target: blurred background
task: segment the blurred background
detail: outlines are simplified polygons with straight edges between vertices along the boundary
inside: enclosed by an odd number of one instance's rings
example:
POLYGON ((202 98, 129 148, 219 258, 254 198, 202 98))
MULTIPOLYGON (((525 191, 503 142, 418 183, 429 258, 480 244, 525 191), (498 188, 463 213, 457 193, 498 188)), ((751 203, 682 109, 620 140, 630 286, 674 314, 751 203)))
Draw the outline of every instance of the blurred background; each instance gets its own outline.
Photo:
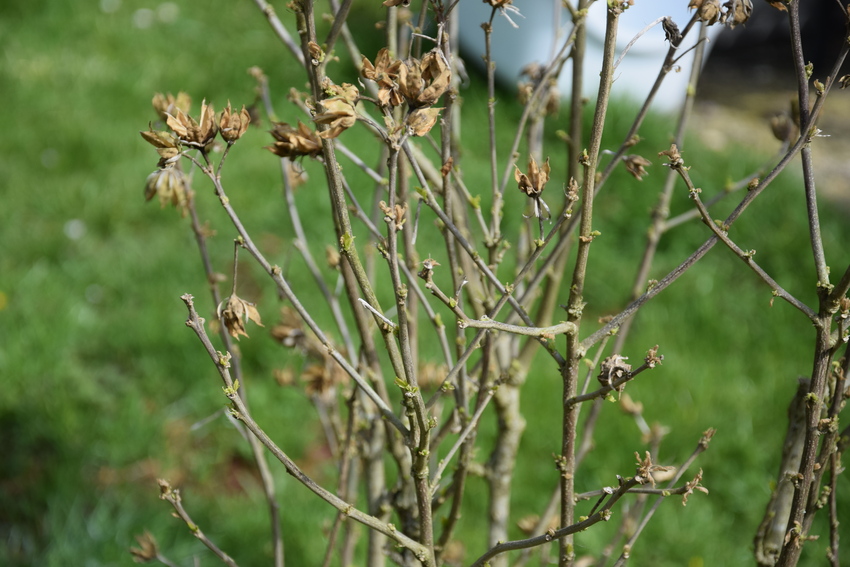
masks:
MULTIPOLYGON (((225 403, 215 371, 186 326, 180 294, 192 293, 206 314, 213 310, 188 223, 174 210, 143 201, 144 178, 155 169, 157 156, 137 133, 157 118, 149 103, 154 92, 189 92, 197 109, 204 98, 219 108, 256 102, 251 66, 265 70, 281 120, 299 116, 285 101, 290 87, 304 88, 302 77, 252 2, 111 0, 76 3, 36 0, 0 3, 0 84, 7 134, 0 138, 0 244, 0 427, 4 441, 0 481, 0 563, 11 566, 126 565, 135 536, 150 529, 166 555, 183 566, 217 563, 158 498, 157 477, 183 488, 186 507, 207 534, 244 566, 270 563, 266 509, 246 444, 220 412, 225 403)), ((705 428, 719 428, 710 450, 700 460, 711 495, 695 495, 685 509, 675 500, 664 505, 632 554, 636 565, 733 565, 751 563, 751 543, 778 468, 786 408, 800 377, 809 373, 812 332, 803 317, 785 304, 771 305, 770 291, 720 247, 642 312, 625 354, 636 360, 657 343, 665 363, 628 389, 645 406, 646 420, 672 428, 660 452, 665 464, 687 458, 705 428)), ((751 23, 720 35, 708 62, 685 151, 694 160, 693 177, 707 195, 718 194, 768 163, 781 144, 770 135, 769 116, 787 111, 795 88, 780 24, 760 24, 777 13, 759 1, 751 23)), ((278 386, 271 370, 301 364, 258 327, 241 343, 255 416, 306 471, 325 483, 335 475, 308 399, 300 388, 278 386)), ((641 183, 620 171, 598 219, 604 237, 594 252, 590 307, 599 316, 616 312, 627 300, 648 217, 665 174, 657 162, 641 183)), ((735 227, 741 246, 758 249, 758 260, 788 290, 812 304, 814 287, 799 170, 795 163, 735 227)), ((271 142, 266 125, 250 130, 228 159, 224 181, 264 251, 307 293, 308 284, 291 255, 292 232, 281 195, 278 161, 262 148, 271 142)), ((558 450, 557 376, 543 363, 524 391, 529 417, 513 504, 517 519, 541 511, 557 478, 551 455, 558 450)), ((826 251, 835 272, 850 262, 847 151, 850 116, 846 91, 834 91, 822 127, 831 137, 814 141, 818 178, 827 198, 821 206, 826 251)), ((275 466, 289 565, 317 565, 323 556, 322 535, 334 517, 332 512, 275 466)), ((597 449, 587 461, 582 491, 614 483, 613 474, 631 475, 634 452, 645 448, 631 419, 611 407, 599 428, 597 449)), ((486 87, 474 73, 463 91, 466 183, 487 180, 485 117, 486 87)), ((822 79, 841 36, 833 15, 808 18, 806 51, 822 79)), ((207 185, 197 182, 201 214, 217 232, 212 254, 222 273, 230 273, 233 237, 207 185)), ((661 277, 706 238, 706 228, 690 222, 664 239, 652 277, 661 277)), ((268 328, 276 320, 280 302, 257 269, 240 266, 240 295, 257 302, 268 328)), ((377 0, 354 9, 349 22, 369 58, 383 45, 374 25, 384 14, 377 0)), ((471 482, 472 502, 461 527, 467 562, 484 550, 474 497, 485 492, 482 483, 471 482)), ((661 114, 647 122, 639 150, 651 160, 669 144, 673 121, 661 114)), ((507 146, 521 109, 509 87, 499 92, 499 143, 507 146)), ((635 104, 624 100, 612 108, 604 147, 615 149, 629 126, 635 104)), ((319 217, 306 226, 317 255, 333 240, 331 225, 319 217)), ((326 198, 320 182, 301 188, 298 198, 321 209, 326 198)), ((579 544, 595 550, 612 536, 604 527, 582 535, 579 544)), ((826 538, 808 543, 802 565, 821 564, 826 538)), ((355 80, 345 54, 330 72, 337 82, 355 80)), ((345 134, 351 147, 370 147, 369 136, 355 128, 345 134)), ((564 111, 547 128, 547 143, 555 149, 564 111)), ((848 522, 847 477, 841 477, 843 521, 848 522)), ((691 207, 683 191, 672 204, 674 215, 691 207)), ((281 19, 294 30, 293 18, 283 3, 275 4, 281 19)), ((733 194, 715 209, 719 218, 738 201, 733 194)), ((313 163, 304 163, 309 176, 323 178, 313 163)), ((562 165, 553 179, 564 183, 562 165)))

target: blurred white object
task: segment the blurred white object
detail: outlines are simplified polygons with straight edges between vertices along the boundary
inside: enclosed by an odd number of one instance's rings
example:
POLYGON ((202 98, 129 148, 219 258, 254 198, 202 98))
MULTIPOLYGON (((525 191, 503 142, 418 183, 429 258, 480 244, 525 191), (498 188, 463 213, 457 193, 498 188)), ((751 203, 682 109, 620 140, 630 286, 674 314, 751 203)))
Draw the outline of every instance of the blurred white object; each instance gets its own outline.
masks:
MULTIPOLYGON (((498 80, 502 83, 512 85, 517 83, 521 69, 531 62, 546 64, 556 54, 572 29, 569 14, 560 0, 513 0, 521 16, 511 12, 506 13, 518 27, 513 27, 505 15, 497 14, 493 21, 492 52, 498 80)), ((669 47, 660 23, 651 28, 634 43, 616 70, 612 96, 616 98, 627 98, 639 103, 645 100, 658 74, 669 47)), ((694 13, 687 9, 688 0, 635 0, 634 4, 620 15, 617 42, 617 59, 631 41, 647 26, 661 17, 669 15, 682 31, 694 13)), ((589 8, 587 24, 587 52, 584 68, 584 95, 593 98, 597 92, 606 24, 606 0, 598 0, 589 8)), ((458 6, 460 21, 460 45, 468 62, 476 64, 484 53, 484 35, 481 24, 489 20, 493 7, 480 0, 461 0, 458 6)), ((653 108, 663 111, 674 111, 684 100, 693 55, 689 52, 679 63, 680 70, 669 72, 653 102, 653 108)), ((569 61, 561 74, 559 88, 564 96, 570 92, 569 61)), ((698 36, 698 26, 694 26, 679 48, 680 53, 694 45, 698 36)), ((715 37, 723 26, 717 24, 708 28, 710 38, 715 37)))

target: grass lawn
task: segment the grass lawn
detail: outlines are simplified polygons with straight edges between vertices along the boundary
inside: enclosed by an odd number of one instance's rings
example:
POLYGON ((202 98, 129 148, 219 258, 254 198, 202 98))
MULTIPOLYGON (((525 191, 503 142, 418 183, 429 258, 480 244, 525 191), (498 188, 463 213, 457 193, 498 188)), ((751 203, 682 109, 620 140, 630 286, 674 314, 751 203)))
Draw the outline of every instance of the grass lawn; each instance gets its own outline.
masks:
MULTIPOLYGON (((187 508, 207 534, 244 566, 270 564, 266 510, 245 443, 219 412, 225 403, 215 371, 185 323, 180 294, 193 293, 201 309, 213 311, 189 224, 174 211, 143 200, 143 186, 157 159, 139 134, 155 116, 149 104, 154 91, 189 92, 197 105, 203 97, 218 107, 254 102, 254 84, 246 69, 257 65, 267 72, 281 119, 298 116, 284 101, 290 86, 303 87, 301 77, 251 1, 147 2, 136 0, 69 3, 36 0, 0 3, 0 89, 9 127, 0 141, 3 205, 0 209, 0 427, 6 444, 0 476, 0 563, 11 566, 126 565, 134 536, 148 528, 157 538, 164 554, 183 565, 216 563, 158 497, 156 479, 164 476, 183 489, 187 508)), ((705 428, 719 429, 709 451, 699 460, 710 495, 696 494, 684 509, 677 498, 666 503, 635 547, 633 565, 687 566, 752 564, 751 543, 778 467, 787 404, 800 377, 810 373, 813 331, 804 318, 784 302, 770 306, 771 292, 721 246, 641 312, 624 353, 634 362, 657 343, 665 363, 629 386, 628 393, 645 404, 645 418, 672 428, 660 451, 663 462, 679 462, 689 455, 705 428)), ((626 303, 643 243, 644 228, 666 170, 656 161, 643 183, 619 171, 596 206, 600 238, 591 258, 587 300, 594 316, 614 313, 626 303)), ((815 278, 808 246, 802 185, 796 165, 766 192, 735 226, 735 238, 789 291, 814 306, 815 278)), ((272 140, 262 129, 252 129, 230 155, 224 177, 232 199, 266 254, 287 269, 297 292, 309 300, 313 286, 291 249, 292 232, 281 193, 277 160, 261 148, 272 140)), ((286 366, 288 357, 261 328, 241 343, 255 418, 310 473, 333 486, 333 466, 323 455, 313 409, 302 392, 276 385, 271 369, 286 366)), ((521 451, 512 513, 518 518, 542 511, 558 476, 551 458, 560 449, 560 382, 555 368, 541 357, 523 392, 528 424, 521 451)), ((320 565, 323 535, 334 513, 275 466, 289 565, 320 565)), ((592 490, 633 473, 634 452, 645 450, 631 418, 607 406, 577 489, 592 490)), ((699 132, 691 133, 685 157, 694 156, 693 179, 710 196, 749 173, 767 158, 737 146, 718 154, 700 148, 699 132)), ((465 173, 470 190, 487 183, 485 88, 476 78, 464 92, 465 173)), ((675 229, 663 240, 652 277, 662 277, 708 236, 707 228, 695 221, 675 229)), ((826 252, 836 275, 850 261, 848 212, 824 203, 821 209, 826 252)), ((201 213, 218 231, 211 253, 223 273, 230 268, 233 235, 208 185, 197 179, 201 213)), ((281 306, 260 270, 245 263, 239 289, 258 303, 268 327, 281 306)), ((470 562, 485 548, 474 495, 484 493, 484 484, 473 479, 460 533, 470 562)), ((640 151, 649 158, 669 146, 671 121, 657 116, 643 129, 640 151)), ((521 108, 504 92, 498 103, 500 146, 505 154, 521 108)), ((321 171, 306 163, 313 184, 299 189, 299 200, 324 212, 328 204, 321 171)), ((317 256, 335 239, 326 214, 305 223, 317 256)), ((614 149, 630 124, 628 104, 611 111, 605 147, 614 149)), ((822 540, 808 543, 801 565, 821 565, 827 542, 825 516, 815 526, 822 540)), ((608 542, 612 524, 578 536, 578 554, 608 542)), ((363 130, 346 132, 342 141, 354 148, 370 145, 363 130)), ((850 523, 847 476, 840 478, 842 521, 850 523)), ((354 10, 355 27, 371 29, 374 12, 354 10)), ((672 202, 673 215, 693 206, 682 188, 672 202)), ((382 46, 377 32, 360 44, 368 56, 382 46)), ((550 149, 558 147, 554 131, 567 120, 564 111, 548 131, 550 149)), ((711 212, 722 218, 739 198, 733 195, 711 212)), ((521 195, 511 189, 508 211, 522 209, 521 195)), ((279 2, 280 17, 291 26, 293 18, 279 2)), ((522 222, 516 215, 504 221, 508 228, 522 222)), ((551 183, 564 182, 561 164, 551 183)))

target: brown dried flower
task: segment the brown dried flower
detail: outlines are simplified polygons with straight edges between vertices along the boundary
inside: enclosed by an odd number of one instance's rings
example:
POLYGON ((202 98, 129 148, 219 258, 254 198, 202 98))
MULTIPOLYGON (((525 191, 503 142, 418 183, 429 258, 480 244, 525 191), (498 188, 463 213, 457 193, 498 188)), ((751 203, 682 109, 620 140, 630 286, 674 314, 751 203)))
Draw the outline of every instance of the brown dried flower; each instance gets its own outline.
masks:
POLYGON ((748 21, 752 14, 753 7, 752 0, 729 0, 722 5, 726 10, 721 17, 721 23, 725 23, 731 29, 748 21))
POLYGON ((623 162, 628 172, 638 180, 641 180, 648 173, 644 167, 648 166, 652 164, 649 160, 639 155, 634 154, 622 157, 623 162))
POLYGON ((157 560, 160 555, 158 545, 155 538, 147 529, 143 534, 134 536, 140 548, 131 547, 129 551, 133 557, 133 561, 137 563, 145 563, 157 560))
POLYGON ((245 330, 245 323, 249 320, 262 327, 260 315, 254 304, 246 301, 235 295, 231 295, 218 306, 216 314, 232 337, 239 340, 239 335, 249 337, 245 330))
POLYGON ((246 132, 251 121, 250 114, 243 104, 241 112, 235 114, 232 110, 229 100, 228 105, 221 113, 219 119, 219 127, 222 137, 229 143, 233 143, 240 138, 246 132))
POLYGON ((699 472, 692 481, 686 483, 686 490, 683 496, 682 506, 686 506, 688 498, 695 490, 708 494, 709 493, 708 489, 700 485, 703 475, 703 471, 701 468, 699 472))
POLYGON ((285 347, 290 348, 298 348, 307 355, 311 357, 321 359, 326 355, 326 350, 320 341, 313 335, 304 332, 302 320, 292 308, 288 307, 282 307, 281 312, 280 321, 270 329, 271 336, 285 347))
POLYGON ((205 147, 215 138, 218 128, 215 118, 215 112, 212 105, 207 105, 204 100, 202 104, 200 116, 197 121, 178 108, 176 110, 176 114, 167 113, 167 124, 175 133, 180 138, 181 142, 197 147, 205 147))
POLYGON ((549 209, 540 196, 544 189, 549 179, 551 170, 548 157, 542 167, 539 167, 533 156, 529 156, 528 167, 528 174, 523 174, 515 164, 515 179, 518 184, 519 190, 532 198, 534 209, 533 217, 542 218, 544 209, 548 218, 550 214, 549 209))
POLYGON ((671 470, 673 467, 662 466, 653 464, 649 451, 646 451, 643 460, 637 452, 634 453, 637 460, 637 474, 638 478, 637 479, 641 484, 650 483, 654 488, 655 484, 655 479, 652 474, 655 472, 662 472, 671 470))
POLYGON ((451 79, 451 72, 443 54, 437 48, 425 54, 421 61, 411 57, 399 66, 398 77, 398 83, 400 91, 407 101, 411 109, 433 105, 449 87, 451 79))
POLYGON ((154 196, 158 196, 162 208, 170 204, 179 210, 184 218, 188 211, 188 204, 191 194, 185 174, 175 167, 171 165, 158 169, 149 175, 146 180, 144 194, 147 201, 151 200, 154 196))
POLYGON ((557 87, 557 82, 553 77, 546 78, 546 67, 537 62, 533 62, 528 64, 520 70, 520 76, 528 79, 518 83, 518 98, 523 105, 527 104, 535 90, 545 78, 546 82, 540 95, 540 100, 543 101, 542 110, 544 115, 553 115, 558 113, 560 106, 560 94, 557 87))
POLYGON ((551 170, 548 157, 541 169, 536 162, 537 161, 530 155, 528 163, 528 174, 523 174, 515 164, 515 179, 518 184, 519 190, 530 196, 540 195, 545 188, 545 186, 549 179, 551 170))
POLYGON ((625 382, 617 384, 619 380, 625 377, 630 373, 632 368, 630 364, 624 362, 629 358, 616 354, 605 358, 601 365, 600 372, 597 378, 601 385, 608 387, 618 392, 622 392, 625 387, 625 382))
POLYGON ((671 144, 670 150, 663 151, 658 153, 658 156, 666 156, 669 161, 666 165, 675 169, 676 168, 683 166, 684 162, 676 144, 671 144))
POLYGON ((383 5, 387 7, 401 6, 406 7, 410 5, 410 0, 384 0, 383 5))
POLYGON ((658 354, 659 345, 655 345, 655 346, 648 350, 646 355, 644 359, 645 363, 650 369, 654 368, 659 365, 661 365, 664 359, 664 356, 658 354))
POLYGON ((164 95, 161 93, 156 93, 152 100, 152 105, 155 110, 163 121, 167 119, 168 114, 174 115, 178 109, 185 113, 189 112, 191 105, 191 98, 187 93, 180 91, 176 97, 171 92, 164 95))
POLYGON ((305 390, 308 396, 322 398, 326 400, 334 394, 337 386, 346 384, 348 379, 347 373, 330 357, 326 357, 323 364, 312 364, 307 367, 301 377, 302 380, 305 384, 305 390))
POLYGON ((710 26, 718 22, 721 16, 721 7, 720 0, 691 0, 688 8, 697 8, 697 15, 699 20, 710 26))
POLYGON ((666 39, 673 47, 677 47, 682 41, 683 37, 676 23, 669 17, 665 17, 662 21, 662 26, 666 39))
POLYGON ((404 99, 400 92, 396 81, 398 77, 399 70, 402 64, 400 60, 394 60, 390 58, 389 50, 385 47, 380 50, 376 56, 374 66, 369 59, 363 56, 362 61, 361 75, 365 78, 375 82, 379 88, 378 95, 379 103, 383 106, 397 106, 403 103, 404 99))
POLYGON ((179 160, 181 153, 180 143, 179 139, 169 132, 165 131, 154 131, 152 128, 148 131, 141 131, 140 134, 143 139, 155 147, 161 158, 157 166, 162 168, 179 160))
POLYGON ((436 123, 442 108, 419 108, 411 112, 407 117, 405 121, 409 133, 413 136, 424 136, 431 130, 436 123))
POLYGON ((343 131, 353 126, 356 121, 356 115, 353 103, 344 96, 339 95, 324 100, 319 103, 320 111, 313 119, 317 124, 329 126, 326 130, 318 132, 318 136, 322 138, 329 139, 338 137, 343 131))
POLYGON ((273 146, 266 146, 270 151, 279 156, 293 158, 304 156, 317 157, 322 151, 322 146, 320 141, 316 134, 307 126, 299 121, 297 129, 286 123, 274 123, 273 129, 271 133, 276 140, 273 146))

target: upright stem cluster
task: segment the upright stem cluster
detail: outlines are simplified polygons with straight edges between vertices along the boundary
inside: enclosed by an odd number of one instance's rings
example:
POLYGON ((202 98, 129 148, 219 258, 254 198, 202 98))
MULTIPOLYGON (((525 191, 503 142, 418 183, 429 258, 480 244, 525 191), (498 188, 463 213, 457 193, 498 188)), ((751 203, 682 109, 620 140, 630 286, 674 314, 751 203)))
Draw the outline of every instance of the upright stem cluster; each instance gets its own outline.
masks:
MULTIPOLYGON (((292 2, 299 43, 264 0, 255 0, 277 35, 305 71, 310 91, 305 99, 293 96, 310 125, 277 123, 267 80, 255 72, 267 114, 274 122, 272 152, 281 157, 284 193, 297 249, 318 291, 294 288, 284 270, 270 262, 229 199, 221 174, 225 160, 244 131, 229 110, 218 120, 228 146, 216 166, 210 150, 218 131, 205 104, 200 123, 181 112, 167 117, 171 131, 142 133, 163 157, 148 189, 187 208, 215 303, 235 306, 221 320, 222 351, 216 350, 189 294, 182 296, 194 330, 222 380, 231 415, 247 430, 270 510, 276 567, 283 567, 283 538, 273 475, 265 459, 267 450, 292 477, 338 511, 324 551, 324 565, 355 560, 356 535, 349 518, 368 529, 364 564, 381 567, 387 562, 433 567, 458 562, 457 539, 469 483, 481 476, 488 487, 485 550, 472 565, 507 565, 509 550, 525 550, 516 563, 525 564, 532 550, 557 554, 560 567, 576 565, 576 534, 612 517, 624 498, 636 499, 622 516, 616 539, 598 553, 598 564, 625 565, 637 539, 664 498, 702 491, 702 472, 683 482, 685 471, 706 448, 715 431, 709 429, 663 490, 654 486, 670 469, 655 463, 663 434, 647 425, 641 406, 623 397, 623 387, 664 360, 651 340, 642 363, 633 368, 622 353, 634 314, 721 242, 780 298, 798 310, 816 329, 812 373, 805 386, 804 409, 788 436, 800 435, 795 489, 789 505, 769 508, 764 531, 782 535, 779 544, 765 536, 755 545, 769 565, 795 566, 817 510, 829 504, 832 557, 838 557, 836 482, 844 443, 838 428, 849 358, 835 360, 850 327, 850 267, 831 285, 821 233, 810 145, 824 101, 848 50, 846 44, 833 71, 811 105, 796 0, 787 6, 799 85, 800 133, 766 177, 753 181, 735 209, 722 223, 713 220, 680 150, 705 47, 706 27, 719 19, 740 25, 749 1, 730 2, 712 22, 711 2, 691 2, 697 11, 682 30, 662 17, 670 47, 648 98, 616 151, 603 151, 612 84, 616 75, 618 26, 630 3, 620 0, 606 2, 606 30, 590 131, 583 129, 583 75, 587 45, 586 19, 593 0, 564 1, 574 24, 547 63, 530 75, 526 104, 508 152, 499 149, 496 78, 492 52, 495 20, 515 13, 510 0, 489 0, 489 19, 484 24, 487 108, 466 108, 487 124, 487 188, 481 198, 464 174, 459 125, 460 76, 455 39, 457 1, 422 0, 417 19, 402 0, 386 0, 386 46, 373 61, 360 59, 360 84, 335 83, 335 45, 358 57, 357 41, 347 25, 352 0, 330 0, 331 19, 323 42, 314 0, 292 2), (631 302, 593 330, 584 309, 592 281, 589 260, 594 239, 594 204, 620 164, 633 158, 631 173, 640 180, 639 160, 629 156, 654 97, 667 74, 689 54, 681 40, 699 30, 687 103, 666 158, 670 173, 649 222, 649 237, 637 270, 631 302), (236 262, 244 251, 258 263, 296 318, 278 325, 272 335, 309 361, 310 392, 337 468, 336 489, 328 489, 306 474, 251 414, 235 344, 248 319, 260 323, 257 308, 236 296, 236 262), (729 228, 798 153, 801 157, 818 301, 816 309, 786 290, 729 235, 729 228), (511 501, 525 424, 520 395, 540 346, 547 357, 540 366, 561 377, 561 439, 550 503, 527 538, 511 541, 511 501), (616 485, 578 495, 575 485, 583 458, 592 450, 595 425, 607 399, 617 399, 647 440, 633 471, 618 471, 616 485), (177 163, 184 157, 209 180, 236 236, 232 292, 226 303, 219 296, 211 254, 193 199, 177 163), (668 210, 676 180, 686 187, 695 207, 689 218, 699 218, 711 230, 708 239, 674 270, 647 288, 646 282, 661 236, 674 225, 668 210), (335 228, 328 266, 336 287, 313 255, 290 172, 293 159, 320 161, 327 191, 326 212, 335 228), (564 199, 549 188, 550 157, 543 152, 552 88, 567 63, 571 63, 572 91, 566 135, 564 199), (381 151, 376 166, 340 140, 359 122, 381 151), (513 178, 532 213, 523 224, 513 195, 505 189, 513 178), (482 445, 479 429, 489 412, 496 420, 493 446, 482 445), (317 320, 314 300, 326 303, 334 329, 328 333, 317 320), (593 498, 597 501, 587 516, 576 518, 576 502, 593 498), (566 321, 553 322, 559 301, 565 301, 566 321), (519 169, 521 146, 530 154, 527 171, 519 169), (826 501, 821 489, 827 470, 832 498, 826 501), (593 404, 580 428, 581 406, 593 404)), ((192 530, 223 561, 236 565, 191 520, 171 486, 162 493, 192 530)))

